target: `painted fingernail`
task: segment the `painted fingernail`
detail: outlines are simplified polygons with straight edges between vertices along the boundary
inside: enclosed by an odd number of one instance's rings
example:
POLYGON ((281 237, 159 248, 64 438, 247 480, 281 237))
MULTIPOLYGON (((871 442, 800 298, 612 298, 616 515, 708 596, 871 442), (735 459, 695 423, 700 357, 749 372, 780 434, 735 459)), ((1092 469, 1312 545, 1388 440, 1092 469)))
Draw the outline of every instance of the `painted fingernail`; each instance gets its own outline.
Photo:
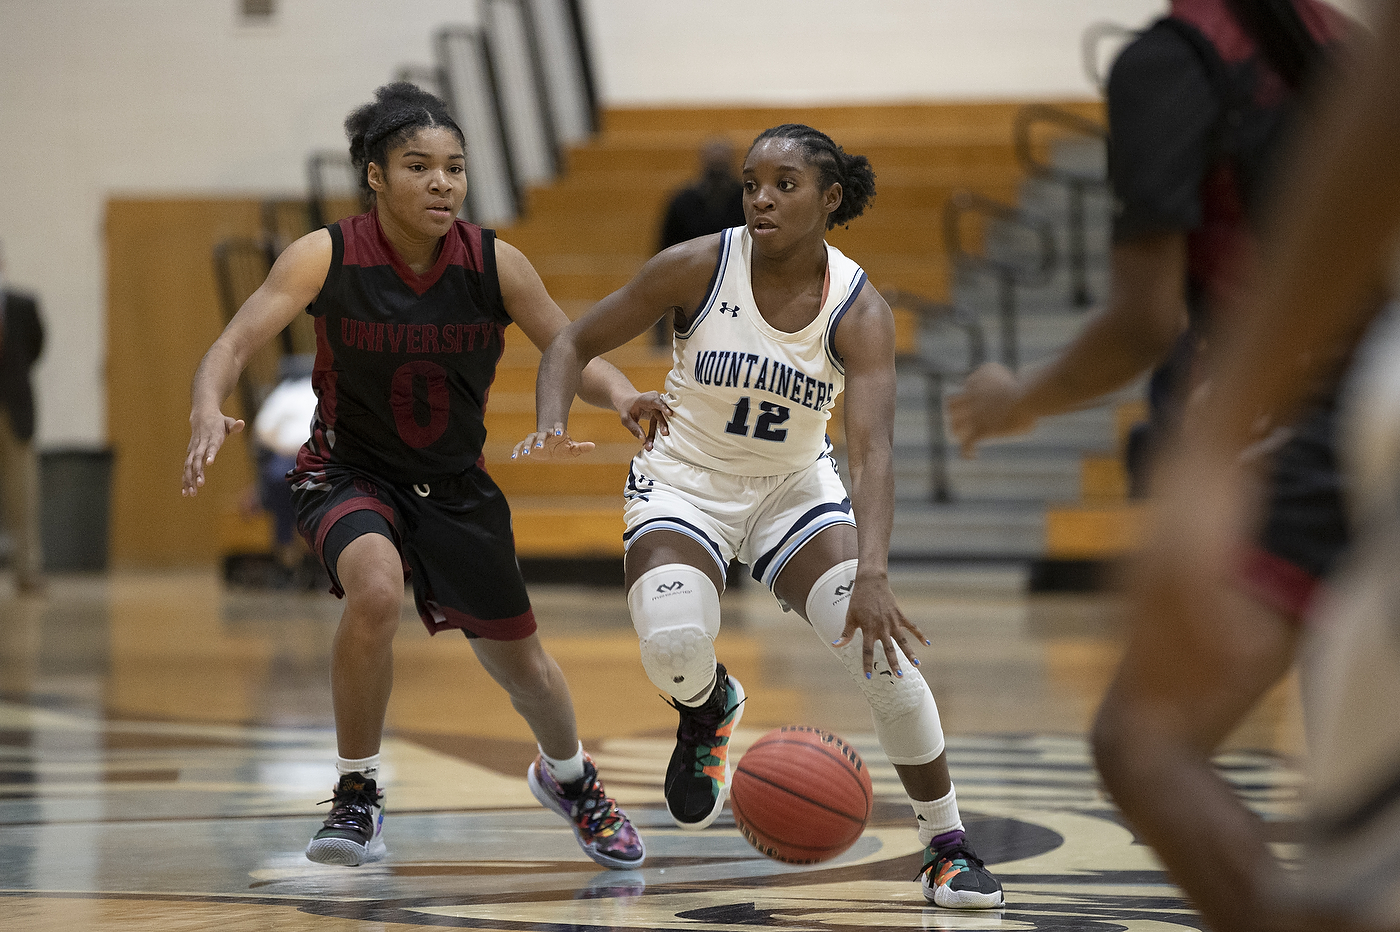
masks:
POLYGON ((917 666, 921 663, 918 659, 911 658, 913 664, 917 666))
POLYGON ((903 674, 904 675, 902 670, 896 670, 896 676, 902 678, 903 674))
POLYGON ((931 646, 931 642, 927 639, 923 639, 926 646, 931 646))
POLYGON ((556 436, 558 436, 562 435, 562 430, 557 428, 555 432, 554 432, 556 436))
POLYGON ((543 441, 539 441, 536 445, 536 448, 542 448, 543 446, 543 441))
POLYGON ((831 642, 833 646, 839 643, 840 639, 839 638, 831 642))
POLYGON ((516 453, 512 453, 511 456, 512 459, 514 459, 518 456, 517 455, 516 453))
POLYGON ((872 674, 870 672, 866 672, 865 676, 866 676, 867 679, 871 679, 872 674))

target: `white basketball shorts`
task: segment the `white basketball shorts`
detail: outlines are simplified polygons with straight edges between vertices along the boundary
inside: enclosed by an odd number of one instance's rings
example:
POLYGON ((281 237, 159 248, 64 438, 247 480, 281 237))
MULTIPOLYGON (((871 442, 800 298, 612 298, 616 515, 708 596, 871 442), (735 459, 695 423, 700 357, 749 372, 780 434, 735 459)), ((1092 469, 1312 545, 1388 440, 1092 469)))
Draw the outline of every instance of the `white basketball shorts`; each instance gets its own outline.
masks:
POLYGON ((791 474, 757 477, 735 476, 687 464, 657 451, 644 451, 633 458, 625 492, 625 548, 629 549, 640 537, 653 530, 670 530, 692 537, 709 551, 723 577, 734 557, 750 567, 753 577, 770 589, 791 557, 821 530, 839 524, 855 525, 851 503, 829 449, 807 468, 791 474))

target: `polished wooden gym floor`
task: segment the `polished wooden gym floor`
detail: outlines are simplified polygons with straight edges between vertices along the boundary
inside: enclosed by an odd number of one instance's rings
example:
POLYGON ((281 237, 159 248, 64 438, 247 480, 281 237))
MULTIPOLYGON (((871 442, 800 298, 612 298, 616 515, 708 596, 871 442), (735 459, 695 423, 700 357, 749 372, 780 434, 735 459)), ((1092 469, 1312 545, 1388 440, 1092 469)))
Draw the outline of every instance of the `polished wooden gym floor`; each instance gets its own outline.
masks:
MULTIPOLYGON (((1108 595, 1027 595, 1016 569, 972 568, 894 575, 896 593, 933 642, 922 663, 940 704, 959 799, 974 845, 1005 883, 1007 907, 991 913, 961 913, 925 906, 914 878, 922 861, 903 792, 875 742, 865 704, 827 648, 755 583, 726 593, 718 653, 750 695, 734 752, 779 724, 804 723, 836 731, 858 747, 871 768, 877 800, 873 820, 856 846, 834 861, 799 869, 763 859, 739 836, 728 813, 702 834, 678 831, 665 814, 660 787, 676 720, 643 674, 621 590, 535 585, 532 592, 543 638, 571 682, 586 747, 648 842, 648 859, 641 871, 601 871, 581 854, 563 821, 535 804, 522 777, 534 751, 528 732, 458 635, 428 636, 405 603, 385 747, 389 857, 371 866, 339 869, 306 862, 301 851, 323 815, 334 773, 327 658, 339 604, 328 595, 228 589, 212 571, 53 577, 43 596, 16 596, 0 576, 0 930, 247 931, 363 932, 431 927, 503 930, 1076 930, 1200 930, 1200 921, 1121 822, 1095 778, 1084 737, 1118 652, 1119 619, 1108 595)), ((1220 764, 1259 812, 1284 822, 1296 813, 1301 725, 1291 684, 1271 696, 1233 739, 1220 764)))

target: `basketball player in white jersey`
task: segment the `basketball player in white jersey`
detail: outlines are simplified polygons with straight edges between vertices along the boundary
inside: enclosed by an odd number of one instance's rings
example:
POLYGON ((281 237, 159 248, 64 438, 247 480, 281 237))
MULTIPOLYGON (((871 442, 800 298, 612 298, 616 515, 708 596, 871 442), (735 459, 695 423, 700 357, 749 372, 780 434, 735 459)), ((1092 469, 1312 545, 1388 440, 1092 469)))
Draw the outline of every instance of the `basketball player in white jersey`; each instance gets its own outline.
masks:
POLYGON ((913 638, 929 643, 902 614, 889 588, 887 565, 893 514, 894 323, 890 309, 855 263, 824 242, 825 231, 859 216, 874 193, 874 175, 865 157, 848 155, 827 136, 807 126, 788 124, 761 133, 747 154, 743 170, 745 226, 678 244, 650 260, 637 277, 560 333, 543 358, 537 385, 537 431, 516 447, 516 456, 569 456, 591 449, 566 434, 568 411, 587 361, 643 333, 667 313, 674 319, 674 362, 664 396, 669 408, 652 446, 635 457, 625 492, 627 595, 647 674, 680 712, 677 745, 666 774, 665 795, 672 818, 683 828, 702 829, 718 818, 729 788, 728 740, 742 713, 744 690, 714 657, 726 567, 736 557, 833 648, 870 703, 878 738, 911 797, 925 854, 922 888, 928 901, 953 908, 995 908, 1004 904, 1002 889, 968 845, 948 772, 938 708, 917 667, 913 638), (853 487, 848 497, 833 460, 825 429, 836 398, 845 389, 845 430, 853 487))

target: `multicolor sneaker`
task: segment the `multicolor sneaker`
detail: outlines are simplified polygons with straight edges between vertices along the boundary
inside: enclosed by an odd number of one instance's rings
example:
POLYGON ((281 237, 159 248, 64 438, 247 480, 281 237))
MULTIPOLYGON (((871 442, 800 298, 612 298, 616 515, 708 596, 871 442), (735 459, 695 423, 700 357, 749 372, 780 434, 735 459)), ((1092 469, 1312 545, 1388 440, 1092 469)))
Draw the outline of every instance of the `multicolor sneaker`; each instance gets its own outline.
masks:
POLYGON ((538 756, 527 770, 527 781, 533 795, 543 806, 556 812, 570 822, 580 847, 593 861, 608 868, 625 869, 640 867, 645 859, 645 846, 632 824, 613 799, 606 794, 593 761, 585 753, 584 760, 585 774, 577 791, 572 794, 554 779, 538 756))
POLYGON ((717 820, 729 792, 731 771, 728 755, 728 744, 733 731, 741 717, 745 694, 738 680, 728 675, 723 664, 716 664, 716 686, 704 704, 694 708, 686 706, 673 699, 667 701, 680 713, 676 745, 667 768, 664 791, 668 810, 676 824, 685 829, 701 830, 717 820))
POLYGON ((311 861, 326 864, 356 866, 385 857, 387 850, 382 835, 384 817, 383 794, 376 786, 376 781, 358 773, 344 774, 333 790, 333 798, 322 802, 332 802, 330 814, 306 848, 305 855, 311 861))
POLYGON ((941 907, 959 909, 992 909, 1004 906, 1004 896, 1000 883, 984 866, 982 861, 967 843, 963 830, 955 830, 936 837, 924 851, 925 864, 919 875, 925 900, 941 907))

